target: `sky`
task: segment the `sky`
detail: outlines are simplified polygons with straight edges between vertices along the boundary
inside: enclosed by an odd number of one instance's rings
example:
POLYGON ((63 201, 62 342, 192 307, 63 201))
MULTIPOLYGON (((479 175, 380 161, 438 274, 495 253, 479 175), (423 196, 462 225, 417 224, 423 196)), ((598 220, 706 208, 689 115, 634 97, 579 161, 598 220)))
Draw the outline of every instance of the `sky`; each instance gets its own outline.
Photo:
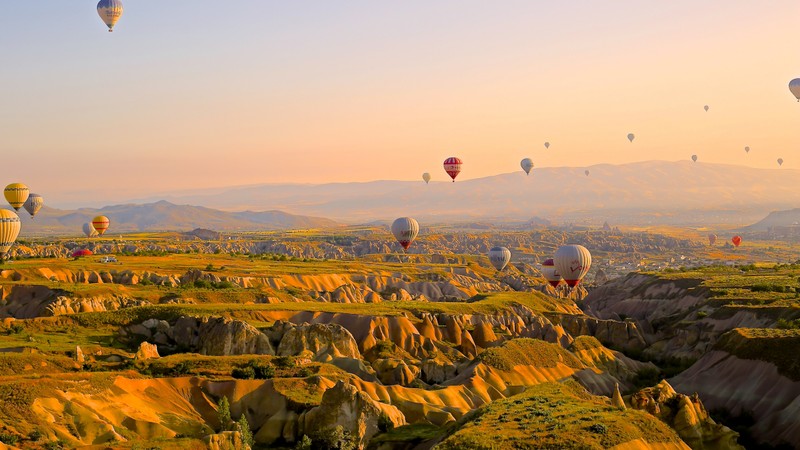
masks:
POLYGON ((798 1, 707 0, 481 1, 471 0, 327 1, 124 0, 126 11, 112 34, 106 31, 91 0, 0 1, 0 183, 22 181, 56 205, 95 205, 203 188, 270 183, 322 183, 386 179, 417 180, 426 170, 439 182, 446 178, 441 163, 449 155, 463 159, 463 180, 516 171, 522 158, 531 157, 536 167, 581 166, 651 160, 684 160, 696 153, 701 161, 777 169, 777 157, 785 159, 784 168, 800 168, 800 106, 787 90, 788 81, 800 76, 800 52, 796 51, 798 1), (632 144, 625 137, 630 131, 637 136, 632 144))

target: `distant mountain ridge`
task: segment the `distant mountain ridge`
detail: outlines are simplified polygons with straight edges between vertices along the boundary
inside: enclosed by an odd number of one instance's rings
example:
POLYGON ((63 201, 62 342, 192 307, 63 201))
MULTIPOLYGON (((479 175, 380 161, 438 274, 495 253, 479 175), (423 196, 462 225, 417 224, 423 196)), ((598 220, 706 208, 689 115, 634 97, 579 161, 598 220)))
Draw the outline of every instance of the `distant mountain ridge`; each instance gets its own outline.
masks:
POLYGON ((795 208, 795 209, 780 211, 774 211, 758 222, 746 227, 745 230, 750 231, 766 231, 771 228, 776 227, 795 227, 800 226, 800 208, 795 208))
POLYGON ((199 228, 205 228, 217 231, 251 231, 305 228, 327 228, 341 226, 331 219, 290 214, 276 210, 256 212, 252 211, 232 212, 222 211, 201 206, 179 205, 164 200, 153 203, 113 205, 97 209, 85 208, 74 210, 62 210, 44 207, 33 221, 23 209, 19 212, 22 222, 22 235, 49 234, 80 234, 82 225, 97 215, 107 215, 112 222, 108 233, 158 231, 190 231, 199 228))
POLYGON ((248 209, 275 208, 297 214, 327 217, 350 223, 360 223, 409 215, 429 221, 442 220, 502 218, 528 221, 533 215, 563 222, 588 217, 619 223, 621 218, 644 216, 641 220, 668 220, 677 213, 686 214, 685 220, 729 222, 741 225, 760 219, 770 211, 800 206, 800 190, 796 189, 800 171, 791 169, 758 169, 749 167, 686 161, 647 161, 619 165, 604 164, 587 167, 535 168, 528 177, 522 171, 456 182, 390 181, 319 184, 283 184, 237 187, 215 193, 206 192, 165 198, 174 202, 196 204, 225 209, 248 209), (708 216, 693 217, 684 213, 698 211, 708 216), (588 168, 590 176, 583 174, 588 168))

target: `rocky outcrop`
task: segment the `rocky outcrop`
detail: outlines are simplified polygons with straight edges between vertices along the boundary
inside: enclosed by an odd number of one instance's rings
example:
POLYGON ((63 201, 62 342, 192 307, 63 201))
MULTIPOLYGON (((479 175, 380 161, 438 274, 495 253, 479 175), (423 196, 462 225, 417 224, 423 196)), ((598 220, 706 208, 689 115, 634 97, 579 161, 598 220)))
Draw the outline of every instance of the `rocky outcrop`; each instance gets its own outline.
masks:
POLYGON ((303 418, 300 426, 303 433, 308 434, 341 426, 356 438, 358 449, 364 449, 370 438, 378 432, 378 420, 382 415, 396 427, 406 425, 406 418, 396 407, 375 401, 371 397, 352 385, 340 381, 324 392, 320 405, 308 411, 303 418))
POLYGON ((154 345, 147 342, 142 342, 138 350, 135 355, 134 360, 144 360, 160 358, 157 347, 154 345))
POLYGON ((689 396, 677 393, 667 381, 662 381, 656 386, 643 389, 631 395, 630 402, 632 408, 646 411, 664 421, 677 431, 680 437, 694 449, 741 450, 745 449, 737 443, 738 434, 725 426, 718 424, 711 418, 697 395, 689 396))
POLYGON ((284 333, 277 349, 277 356, 294 356, 307 352, 314 361, 329 361, 335 358, 361 358, 357 343, 350 332, 339 324, 304 324, 299 326, 293 327, 284 333))
POLYGON ((199 344, 199 353, 206 355, 222 356, 248 354, 255 354, 274 355, 275 353, 266 335, 247 323, 242 321, 220 318, 212 318, 201 322, 197 332, 199 344))
POLYGON ((646 348, 647 343, 642 333, 635 322, 629 321, 603 320, 583 315, 560 315, 559 322, 570 335, 575 336, 592 336, 598 339, 603 344, 626 351, 640 351, 646 348))
POLYGON ((251 447, 244 443, 241 433, 237 431, 228 431, 210 435, 203 438, 204 443, 209 450, 249 450, 251 447))

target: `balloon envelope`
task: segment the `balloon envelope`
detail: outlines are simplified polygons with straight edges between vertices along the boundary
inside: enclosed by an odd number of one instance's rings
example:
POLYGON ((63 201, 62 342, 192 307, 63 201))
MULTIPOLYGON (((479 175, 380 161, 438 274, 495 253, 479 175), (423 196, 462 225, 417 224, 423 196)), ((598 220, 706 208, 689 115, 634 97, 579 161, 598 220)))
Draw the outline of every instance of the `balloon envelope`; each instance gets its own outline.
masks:
POLYGON ((22 207, 29 197, 29 188, 25 185, 21 183, 13 183, 6 186, 4 190, 4 195, 9 204, 17 211, 22 207))
POLYGON ((749 145, 748 147, 747 145, 744 149, 746 153, 749 153, 750 149, 749 145))
POLYGON ((791 80, 789 84, 789 88, 792 94, 797 98, 798 102, 800 102, 800 78, 796 78, 796 79, 791 80))
POLYGON ((632 143, 635 138, 635 135, 633 133, 629 133, 627 136, 628 140, 632 143))
POLYGON ((712 233, 708 235, 709 244, 713 246, 716 243, 717 239, 717 235, 712 233))
POLYGON ((90 222, 88 222, 83 225, 82 229, 84 234, 88 237, 93 237, 98 235, 97 231, 94 228, 90 222))
POLYGON ((79 257, 90 256, 93 254, 90 250, 86 249, 78 249, 80 250, 76 250, 72 253, 72 257, 77 258, 79 257))
POLYGON ((504 247, 494 247, 490 249, 488 256, 491 263, 498 271, 502 271, 507 265, 511 258, 511 254, 510 250, 504 247))
POLYGON ((692 155, 691 160, 692 158, 693 162, 696 162, 698 158, 697 155, 692 155))
POLYGON ((737 235, 732 238, 731 241, 732 242, 734 246, 738 247, 741 243, 742 242, 742 238, 741 237, 737 235))
POLYGON ((554 259, 554 263, 556 268, 567 284, 571 287, 578 285, 590 269, 592 259, 590 253, 585 247, 578 245, 567 245, 559 248, 556 252, 554 259))
POLYGON ((109 219, 105 216, 100 215, 95 217, 92 221, 92 226, 101 237, 109 227, 110 223, 109 219))
POLYGON ((444 169, 454 182, 456 177, 457 177, 461 170, 462 162, 459 158, 455 157, 449 157, 443 162, 444 169))
POLYGON ((419 227, 418 223, 415 219, 408 217, 402 217, 395 220, 392 225, 391 228, 392 233, 402 247, 407 250, 419 233, 419 227))
POLYGON ((545 142, 544 145, 546 149, 549 149, 550 144, 549 142, 545 142))
POLYGON ((19 217, 12 211, 4 209, 0 209, 0 258, 5 259, 6 256, 19 235, 21 225, 19 217))
POLYGON ((562 282, 562 278, 555 266, 553 259, 546 259, 542 264, 541 271, 544 277, 551 286, 556 287, 562 282))
POLYGON ((590 172, 589 170, 585 170, 585 175, 588 176, 589 176, 590 172))
POLYGON ((529 158, 525 158, 521 161, 520 165, 527 175, 528 174, 529 174, 534 165, 531 159, 529 158))
POLYGON ((425 182, 427 185, 431 179, 431 175, 430 174, 426 172, 427 173, 423 173, 422 178, 425 182))
POLYGON ((37 194, 31 193, 26 201, 23 206, 30 215, 34 217, 42 207, 44 203, 42 196, 37 194))
POLYGON ((123 13, 123 6, 121 0, 100 0, 97 5, 97 11, 99 16, 109 29, 109 33, 113 31, 113 28, 120 18, 123 13))
POLYGON ((782 158, 778 158, 777 161, 777 162, 779 165, 780 166, 782 165, 784 161, 783 160, 782 158))
POLYGON ((709 106, 707 105, 706 106, 705 104, 704 109, 706 112, 709 110, 709 106))

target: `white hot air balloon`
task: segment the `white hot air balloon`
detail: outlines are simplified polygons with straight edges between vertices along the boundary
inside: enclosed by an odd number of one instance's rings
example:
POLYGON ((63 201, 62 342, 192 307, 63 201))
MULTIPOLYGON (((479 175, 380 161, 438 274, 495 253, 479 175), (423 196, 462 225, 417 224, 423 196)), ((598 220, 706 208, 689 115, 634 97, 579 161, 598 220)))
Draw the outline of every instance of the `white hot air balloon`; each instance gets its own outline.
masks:
POLYGON ((798 102, 800 102, 800 78, 796 78, 796 79, 791 80, 789 84, 789 88, 792 94, 797 98, 798 102))
POLYGON ((782 166, 782 165, 784 161, 782 158, 778 158, 777 161, 777 163, 780 165, 778 166, 782 166))
POLYGON ((549 284, 555 288, 561 283, 563 279, 556 268, 553 259, 546 259, 542 264, 541 270, 542 274, 549 284))
POLYGON ((16 240, 19 234, 21 226, 20 220, 16 213, 6 209, 0 209, 0 262, 5 260, 10 249, 16 240))
POLYGON ((550 143, 548 142, 544 142, 544 147, 547 149, 549 149, 550 145, 550 143))
POLYGON ((709 111, 709 107, 710 106, 706 105, 705 104, 704 109, 707 113, 709 111))
POLYGON ((745 146, 744 149, 746 153, 749 153, 750 149, 750 147, 749 146, 745 146))
POLYGON ((423 173, 422 178, 425 182, 427 184, 429 183, 431 179, 431 175, 430 174, 426 172, 427 173, 423 173))
POLYGON ((694 155, 692 155, 691 158, 693 161, 693 162, 697 162, 698 158, 696 154, 694 155))
POLYGON ((95 237, 99 235, 90 222, 88 222, 83 225, 82 229, 84 234, 88 237, 95 237))
POLYGON ((525 173, 529 175, 530 171, 535 166, 530 158, 524 158, 521 162, 520 164, 525 173))
POLYGON ((635 135, 632 133, 630 133, 627 135, 627 139, 632 143, 635 138, 635 135))
POLYGON ((415 219, 408 217, 402 217, 395 220, 391 226, 391 230, 394 236, 402 247, 407 250, 419 233, 419 224, 415 219))
POLYGON ((488 254, 491 263, 498 271, 502 271, 506 266, 509 262, 511 258, 511 254, 510 250, 504 247, 492 247, 488 254))
POLYGON ((569 287, 573 287, 577 286, 590 269, 592 260, 590 252, 585 247, 578 245, 567 245, 559 248, 556 252, 554 259, 555 268, 562 277, 569 287))

